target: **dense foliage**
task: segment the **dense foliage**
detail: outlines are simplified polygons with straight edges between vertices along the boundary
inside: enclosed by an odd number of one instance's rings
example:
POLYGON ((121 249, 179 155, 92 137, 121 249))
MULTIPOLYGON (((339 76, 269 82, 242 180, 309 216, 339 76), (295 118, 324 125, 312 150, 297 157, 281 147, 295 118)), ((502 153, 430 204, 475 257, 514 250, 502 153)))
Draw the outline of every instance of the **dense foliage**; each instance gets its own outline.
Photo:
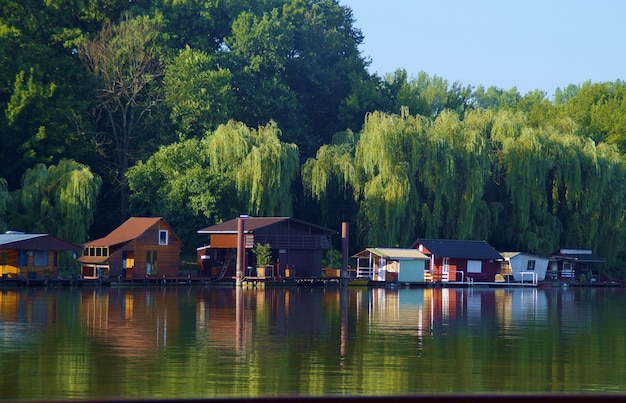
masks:
POLYGON ((560 247, 590 248, 609 262, 608 268, 619 267, 625 256, 625 213, 626 87, 623 82, 585 83, 556 89, 551 97, 539 90, 521 94, 515 89, 475 87, 422 73, 410 78, 402 68, 381 77, 367 73, 368 61, 357 50, 363 39, 349 8, 333 0, 177 0, 140 1, 4 0, 0 7, 0 161, 0 230, 45 231, 76 243, 107 234, 130 215, 164 216, 191 251, 200 243, 196 230, 243 213, 255 215, 290 215, 334 229, 343 221, 350 222, 352 251, 367 246, 407 246, 418 237, 484 239, 501 250, 522 250, 546 255, 560 247))

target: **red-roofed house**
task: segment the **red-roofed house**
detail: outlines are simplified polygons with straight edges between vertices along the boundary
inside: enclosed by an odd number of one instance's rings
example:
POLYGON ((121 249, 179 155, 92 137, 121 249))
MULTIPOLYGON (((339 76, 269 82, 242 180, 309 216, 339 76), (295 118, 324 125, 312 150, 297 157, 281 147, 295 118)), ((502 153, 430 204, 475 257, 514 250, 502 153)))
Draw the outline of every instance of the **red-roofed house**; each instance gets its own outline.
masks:
POLYGON ((83 244, 84 255, 77 259, 82 265, 82 278, 117 278, 176 277, 178 274, 180 254, 182 243, 171 228, 162 217, 131 217, 117 228, 106 236, 83 244))

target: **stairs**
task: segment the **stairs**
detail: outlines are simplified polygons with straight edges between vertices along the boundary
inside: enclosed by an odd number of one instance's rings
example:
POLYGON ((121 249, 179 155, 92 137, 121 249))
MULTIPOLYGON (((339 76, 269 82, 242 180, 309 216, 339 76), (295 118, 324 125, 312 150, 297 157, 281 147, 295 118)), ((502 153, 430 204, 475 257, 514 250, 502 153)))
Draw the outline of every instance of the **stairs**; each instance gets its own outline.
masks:
POLYGON ((221 269, 220 273, 216 280, 220 280, 223 279, 226 274, 231 262, 232 258, 232 254, 231 249, 228 249, 223 263, 221 269))

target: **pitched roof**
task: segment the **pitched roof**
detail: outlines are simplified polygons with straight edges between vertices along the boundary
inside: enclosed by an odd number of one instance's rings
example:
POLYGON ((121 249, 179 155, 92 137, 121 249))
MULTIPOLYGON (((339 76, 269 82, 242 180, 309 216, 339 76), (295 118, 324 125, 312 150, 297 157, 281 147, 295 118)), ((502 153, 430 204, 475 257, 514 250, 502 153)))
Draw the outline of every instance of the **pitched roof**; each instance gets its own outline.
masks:
MULTIPOLYGON (((256 217, 244 216, 244 233, 251 233, 258 229, 274 225, 285 221, 289 221, 316 228, 317 229, 323 232, 332 233, 336 233, 336 231, 290 217, 256 217)), ((217 234, 221 233, 228 234, 238 233, 238 217, 221 223, 198 230, 197 233, 202 234, 217 234)))
POLYGON ((9 231, 3 234, 0 234, 0 248, 6 248, 21 250, 81 250, 80 246, 68 242, 48 234, 36 233, 28 233, 9 231))
POLYGON ((429 257, 420 252, 416 249, 394 248, 368 248, 352 256, 353 258, 368 257, 370 253, 374 254, 378 256, 390 259, 419 259, 428 260, 429 257))
POLYGON ((496 250, 485 241, 467 240, 430 239, 417 239, 411 247, 416 248, 420 243, 433 254, 440 257, 486 260, 501 260, 504 258, 496 250))
POLYGON ((104 237, 84 243, 83 246, 88 246, 92 245, 97 246, 106 246, 115 245, 127 242, 137 238, 146 231, 158 222, 164 218, 160 217, 131 217, 110 233, 104 237))

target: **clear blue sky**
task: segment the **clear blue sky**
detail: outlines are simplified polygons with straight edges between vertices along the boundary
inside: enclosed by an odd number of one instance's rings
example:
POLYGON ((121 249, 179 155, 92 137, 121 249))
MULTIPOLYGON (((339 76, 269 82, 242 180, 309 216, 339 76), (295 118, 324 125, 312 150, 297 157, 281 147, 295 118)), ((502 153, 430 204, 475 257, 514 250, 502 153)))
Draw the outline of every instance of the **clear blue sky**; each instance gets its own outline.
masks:
POLYGON ((403 67, 413 79, 420 71, 446 79, 450 84, 457 81, 466 86, 494 86, 507 90, 515 86, 522 95, 539 88, 551 96, 557 87, 563 88, 570 84, 579 85, 586 81, 598 82, 626 80, 626 1, 620 0, 457 0, 339 0, 340 4, 352 8, 356 27, 361 30, 365 38, 360 48, 364 57, 371 59, 370 72, 382 76, 403 67))

